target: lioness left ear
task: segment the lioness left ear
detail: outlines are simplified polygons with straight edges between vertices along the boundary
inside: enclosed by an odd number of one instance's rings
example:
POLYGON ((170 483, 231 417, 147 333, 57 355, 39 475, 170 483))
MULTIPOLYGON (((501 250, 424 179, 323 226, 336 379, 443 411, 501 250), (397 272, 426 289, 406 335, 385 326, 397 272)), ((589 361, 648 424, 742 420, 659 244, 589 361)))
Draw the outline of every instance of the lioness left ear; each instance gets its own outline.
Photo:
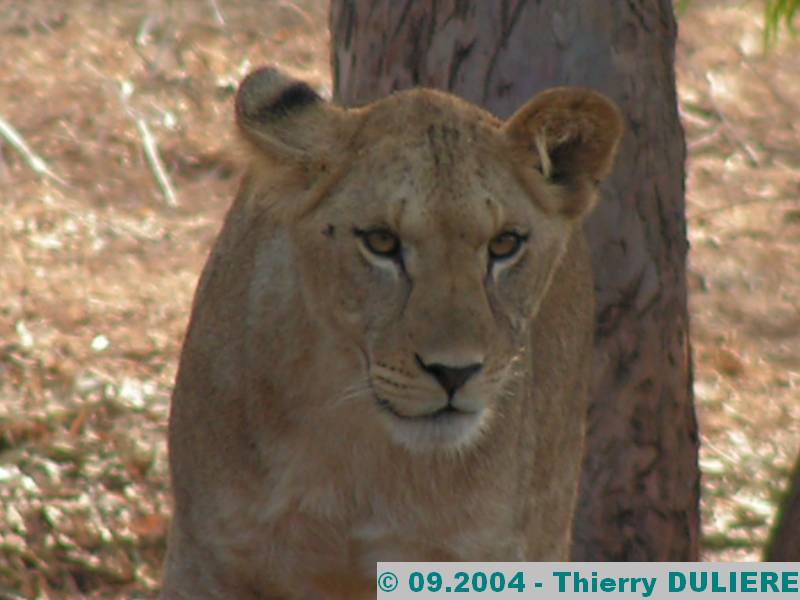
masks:
POLYGON ((523 149, 547 181, 565 187, 561 205, 555 208, 568 216, 578 216, 586 212, 593 205, 596 185, 609 174, 623 130, 623 120, 619 108, 610 100, 601 94, 590 89, 573 87, 562 87, 548 90, 537 95, 511 117, 504 126, 505 131, 515 144, 523 149))
POLYGON ((235 101, 236 121, 242 136, 265 155, 283 163, 320 159, 336 154, 336 147, 346 135, 347 111, 324 100, 306 83, 292 78, 277 69, 266 67, 253 72, 240 84, 235 101))

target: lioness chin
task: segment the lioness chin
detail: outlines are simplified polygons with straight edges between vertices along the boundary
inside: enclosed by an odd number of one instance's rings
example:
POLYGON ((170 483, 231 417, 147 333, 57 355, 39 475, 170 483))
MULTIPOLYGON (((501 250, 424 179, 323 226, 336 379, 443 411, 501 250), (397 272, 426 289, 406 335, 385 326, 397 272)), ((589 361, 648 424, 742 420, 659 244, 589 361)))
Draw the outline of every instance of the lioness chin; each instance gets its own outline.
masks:
POLYGON ((618 109, 596 91, 556 87, 536 96, 505 122, 449 94, 421 89, 399 93, 359 109, 345 109, 324 101, 306 85, 271 69, 261 69, 240 84, 235 114, 249 165, 199 283, 172 400, 169 447, 175 506, 165 570, 163 598, 366 598, 374 596, 376 560, 566 560, 581 459, 593 329, 592 279, 581 224, 595 201, 597 185, 609 172, 623 126, 618 109))

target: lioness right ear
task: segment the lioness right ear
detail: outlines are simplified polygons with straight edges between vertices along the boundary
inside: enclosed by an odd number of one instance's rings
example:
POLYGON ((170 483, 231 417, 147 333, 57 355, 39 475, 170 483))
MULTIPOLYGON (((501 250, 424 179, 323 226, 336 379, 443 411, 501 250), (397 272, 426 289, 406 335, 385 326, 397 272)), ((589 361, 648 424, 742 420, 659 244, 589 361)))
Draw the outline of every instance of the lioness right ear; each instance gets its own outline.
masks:
POLYGON ((252 72, 240 83, 235 102, 236 122, 244 138, 273 159, 299 161, 323 157, 331 151, 337 139, 341 140, 347 112, 323 100, 307 83, 292 79, 275 68, 265 67, 252 72))
POLYGON ((523 159, 537 167, 546 181, 562 186, 565 190, 562 205, 554 208, 566 215, 574 217, 587 212, 595 201, 595 188, 610 172, 623 131, 623 117, 617 105, 598 92, 586 88, 558 87, 538 94, 511 117, 504 126, 506 132, 523 154, 523 159))

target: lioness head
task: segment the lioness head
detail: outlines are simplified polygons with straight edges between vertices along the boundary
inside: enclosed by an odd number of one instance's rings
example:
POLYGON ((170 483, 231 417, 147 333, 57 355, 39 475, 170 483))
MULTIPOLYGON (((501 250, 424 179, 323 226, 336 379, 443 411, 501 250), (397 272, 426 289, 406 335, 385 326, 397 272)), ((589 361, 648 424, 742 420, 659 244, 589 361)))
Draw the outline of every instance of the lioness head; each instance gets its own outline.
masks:
POLYGON ((347 397, 352 409, 385 428, 396 443, 415 451, 462 448, 479 440, 513 386, 519 386, 526 372, 524 351, 539 307, 570 238, 594 203, 597 183, 608 173, 623 127, 618 109, 602 95, 587 89, 556 87, 535 97, 505 122, 455 97, 428 89, 402 92, 360 109, 345 109, 323 100, 308 86, 269 68, 252 73, 241 85, 236 102, 237 123, 255 158, 249 176, 283 235, 287 236, 308 312, 321 328, 357 349, 363 363, 345 389, 331 390, 331 400, 347 397))

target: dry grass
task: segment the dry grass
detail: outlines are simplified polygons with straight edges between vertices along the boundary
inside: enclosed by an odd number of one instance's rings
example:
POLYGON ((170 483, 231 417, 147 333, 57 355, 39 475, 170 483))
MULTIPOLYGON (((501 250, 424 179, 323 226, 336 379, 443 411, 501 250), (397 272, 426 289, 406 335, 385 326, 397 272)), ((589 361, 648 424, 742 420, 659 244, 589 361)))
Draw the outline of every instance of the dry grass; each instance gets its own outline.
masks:
POLYGON ((687 204, 690 242, 690 306, 695 356, 695 388, 702 440, 704 548, 708 559, 758 560, 780 495, 800 441, 800 204, 800 125, 796 117, 800 109, 800 41, 786 41, 765 57, 761 44, 760 3, 694 2, 682 18, 678 56, 679 92, 689 151, 687 204))
POLYGON ((0 245, 3 249, 0 282, 0 597, 152 597, 156 591, 169 511, 165 439, 168 399, 195 281, 235 186, 235 167, 227 153, 232 125, 230 105, 237 81, 254 65, 275 62, 324 88, 328 81, 326 11, 324 2, 268 0, 219 4, 224 21, 217 20, 211 2, 29 1, 0 3, 0 70, 3 74, 0 112, 69 185, 63 187, 38 179, 8 145, 0 146, 0 245), (179 208, 168 208, 143 155, 135 117, 145 118, 179 195, 179 208))
MULTIPOLYGON (((321 0, 259 0, 224 2, 0 0, 0 115, 13 124, 67 185, 39 179, 9 145, 0 143, 0 402, 0 598, 154 597, 170 509, 164 443, 169 392, 196 276, 233 192, 237 170, 230 157, 231 99, 237 81, 254 64, 277 63, 323 89, 328 85, 325 3, 321 0), (167 207, 143 154, 135 118, 146 120, 178 193, 179 207, 167 207)), ((797 395, 800 384, 800 132, 794 116, 798 113, 800 44, 788 42, 766 58, 760 52, 759 7, 707 1, 693 3, 683 18, 679 63, 682 104, 691 151, 688 200, 692 242, 691 277, 698 403, 703 439, 706 558, 757 558, 786 472, 800 440, 797 395)))

